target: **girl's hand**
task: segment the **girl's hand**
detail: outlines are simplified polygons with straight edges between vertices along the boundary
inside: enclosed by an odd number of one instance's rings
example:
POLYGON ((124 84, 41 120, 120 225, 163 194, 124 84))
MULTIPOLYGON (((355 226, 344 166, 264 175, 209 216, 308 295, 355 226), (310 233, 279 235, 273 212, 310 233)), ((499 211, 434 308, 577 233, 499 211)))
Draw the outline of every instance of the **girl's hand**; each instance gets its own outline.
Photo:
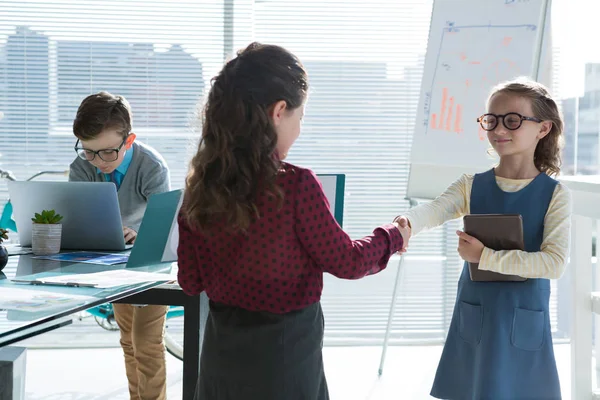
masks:
POLYGON ((468 262, 473 263, 479 263, 484 247, 483 243, 474 237, 471 236, 459 230, 456 232, 459 237, 458 252, 462 259, 468 262))
POLYGON ((403 248, 396 253, 401 254, 406 252, 408 248, 408 244, 412 234, 410 224, 407 218, 403 216, 400 216, 393 221, 393 223, 399 230, 403 238, 403 248))

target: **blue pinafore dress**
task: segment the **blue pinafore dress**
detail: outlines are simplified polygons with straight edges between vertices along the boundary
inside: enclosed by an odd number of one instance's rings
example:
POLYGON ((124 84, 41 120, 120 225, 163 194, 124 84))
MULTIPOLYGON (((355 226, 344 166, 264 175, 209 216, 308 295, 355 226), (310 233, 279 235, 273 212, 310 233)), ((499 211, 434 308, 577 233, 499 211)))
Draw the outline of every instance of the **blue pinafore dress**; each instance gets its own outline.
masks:
MULTIPOLYGON (((447 338, 439 364, 431 393, 434 398, 453 400, 550 400, 562 399, 553 349, 549 311, 550 283, 549 279, 531 279, 521 282, 471 282, 467 263, 465 263, 458 285, 457 298, 447 338)), ((543 239, 544 219, 555 189, 558 182, 542 172, 523 189, 510 193, 502 191, 497 185, 494 169, 475 175, 471 193, 470 214, 521 214, 523 221, 525 251, 538 252, 543 239)))

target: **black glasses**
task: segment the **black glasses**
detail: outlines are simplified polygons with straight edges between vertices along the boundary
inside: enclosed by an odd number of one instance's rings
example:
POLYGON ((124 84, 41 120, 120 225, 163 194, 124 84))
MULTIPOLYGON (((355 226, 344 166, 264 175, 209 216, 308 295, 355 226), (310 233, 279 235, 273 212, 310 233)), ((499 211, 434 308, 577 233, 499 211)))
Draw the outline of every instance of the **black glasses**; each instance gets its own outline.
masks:
POLYGON ((82 147, 78 147, 79 143, 79 138, 77 141, 74 148, 77 154, 81 159, 89 161, 93 161, 97 155, 99 158, 105 162, 112 162, 118 160, 118 155, 120 151, 124 145, 127 139, 127 136, 117 148, 107 149, 102 149, 97 151, 86 149, 82 147))
POLYGON ((486 131, 490 131, 494 130, 497 126, 500 119, 502 119, 503 125, 509 130, 515 130, 519 129, 524 121, 531 121, 539 123, 543 121, 539 119, 534 117, 527 117, 517 113, 508 113, 503 115, 487 113, 476 119, 482 128, 486 131))

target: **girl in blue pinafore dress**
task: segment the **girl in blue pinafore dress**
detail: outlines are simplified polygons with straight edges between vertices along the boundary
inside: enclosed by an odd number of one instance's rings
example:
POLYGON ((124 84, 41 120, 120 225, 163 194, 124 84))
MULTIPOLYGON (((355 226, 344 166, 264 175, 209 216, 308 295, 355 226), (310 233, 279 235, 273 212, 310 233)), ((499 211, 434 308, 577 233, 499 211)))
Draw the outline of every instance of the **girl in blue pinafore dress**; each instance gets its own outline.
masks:
POLYGON ((551 279, 558 279, 564 271, 569 248, 570 212, 570 195, 567 189, 548 175, 559 173, 563 121, 556 105, 542 84, 522 79, 500 85, 493 91, 488 103, 488 112, 478 119, 500 160, 498 167, 473 176, 465 175, 448 188, 446 192, 431 203, 412 209, 404 216, 397 218, 401 224, 410 224, 414 234, 423 229, 436 227, 446 221, 468 214, 521 214, 523 221, 525 250, 495 251, 487 248, 477 239, 459 231, 459 253, 465 261, 458 285, 456 302, 451 323, 431 393, 436 398, 454 400, 548 400, 562 399, 552 343, 549 304, 551 279), (480 282, 471 280, 467 262, 478 262, 480 269, 525 277, 525 281, 480 282))

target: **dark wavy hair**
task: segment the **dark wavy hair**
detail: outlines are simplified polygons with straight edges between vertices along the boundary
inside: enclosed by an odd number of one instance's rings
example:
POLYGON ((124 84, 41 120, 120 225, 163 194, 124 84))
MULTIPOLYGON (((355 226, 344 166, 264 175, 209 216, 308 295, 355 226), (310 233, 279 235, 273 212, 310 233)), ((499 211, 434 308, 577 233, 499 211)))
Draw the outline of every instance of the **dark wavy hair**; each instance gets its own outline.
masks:
POLYGON ((257 205, 258 194, 265 192, 277 198, 280 207, 283 202, 283 192, 275 182, 281 163, 276 152, 277 136, 269 112, 276 103, 283 100, 290 111, 300 107, 306 99, 308 88, 307 73, 298 58, 282 47, 257 43, 253 43, 237 53, 237 57, 226 63, 218 75, 212 79, 212 85, 207 97, 203 112, 202 135, 197 152, 191 161, 185 188, 185 196, 181 212, 188 224, 206 233, 216 221, 232 231, 246 231, 252 222, 260 217, 257 205))
POLYGON ((557 104, 550 94, 547 88, 542 84, 527 78, 521 77, 514 80, 502 83, 493 89, 488 102, 495 94, 502 93, 513 95, 526 98, 531 101, 532 109, 534 116, 540 120, 552 122, 552 127, 549 133, 538 142, 534 154, 534 164, 539 171, 550 175, 559 175, 561 164, 561 154, 564 143, 564 136, 563 134, 564 124, 561 112, 557 104))

